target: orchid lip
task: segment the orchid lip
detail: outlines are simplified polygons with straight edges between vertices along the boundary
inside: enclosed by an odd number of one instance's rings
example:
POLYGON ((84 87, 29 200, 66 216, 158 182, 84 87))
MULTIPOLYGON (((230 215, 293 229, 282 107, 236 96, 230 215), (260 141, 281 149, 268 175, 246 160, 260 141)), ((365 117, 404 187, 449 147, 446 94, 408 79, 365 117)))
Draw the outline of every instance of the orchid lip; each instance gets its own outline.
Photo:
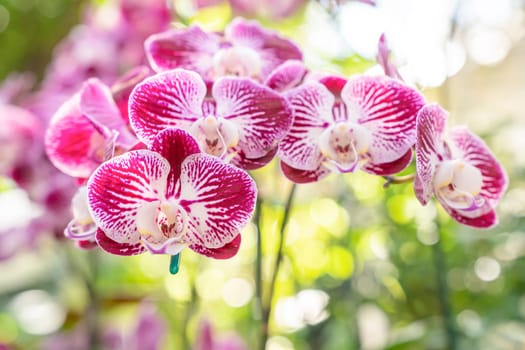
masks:
POLYGON ((215 78, 226 76, 231 76, 250 77, 255 79, 259 79, 261 74, 262 64, 261 58, 257 52, 249 47, 239 46, 231 46, 222 48, 215 54, 212 61, 213 63, 213 73, 215 78))
POLYGON ((319 147, 322 154, 326 157, 325 166, 340 172, 352 172, 369 159, 366 155, 372 139, 371 134, 366 128, 358 124, 350 122, 341 122, 332 125, 321 133, 319 140, 319 147))
POLYGON ((237 145, 239 141, 239 135, 236 126, 231 121, 221 118, 217 118, 213 116, 208 116, 204 118, 201 118, 194 122, 190 128, 190 132, 196 139, 201 149, 206 153, 222 158, 226 155, 227 151, 237 145))
POLYGON ((147 203, 138 210, 137 215, 137 228, 140 234, 141 241, 152 253, 164 253, 169 251, 170 254, 176 254, 190 244, 186 240, 186 236, 189 218, 185 210, 181 208, 176 200, 172 199, 161 201, 160 200, 147 203))
POLYGON ((477 168, 460 160, 445 161, 438 165, 434 176, 433 183, 437 196, 451 208, 469 211, 475 210, 484 205, 485 200, 479 196, 483 184, 481 171, 477 168))
POLYGON ((64 236, 70 239, 77 240, 88 240, 94 238, 97 230, 97 226, 94 222, 90 222, 80 221, 76 219, 72 219, 67 225, 64 231, 64 236))

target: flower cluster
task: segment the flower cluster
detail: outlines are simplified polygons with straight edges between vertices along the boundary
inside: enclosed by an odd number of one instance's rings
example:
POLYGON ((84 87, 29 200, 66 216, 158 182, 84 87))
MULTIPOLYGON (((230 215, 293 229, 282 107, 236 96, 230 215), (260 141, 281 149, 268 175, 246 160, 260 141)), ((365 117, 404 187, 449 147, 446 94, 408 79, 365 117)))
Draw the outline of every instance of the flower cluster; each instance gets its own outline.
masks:
POLYGON ((349 78, 310 72, 303 63, 301 50, 292 41, 261 27, 257 22, 236 18, 221 32, 207 32, 195 25, 182 29, 173 29, 150 36, 145 42, 146 57, 155 75, 144 68, 136 69, 110 86, 97 79, 90 79, 54 114, 46 135, 46 147, 50 160, 63 172, 78 179, 82 185, 73 201, 74 218, 66 230, 66 236, 79 240, 92 240, 109 253, 127 255, 145 252, 176 255, 187 247, 202 255, 222 259, 235 255, 241 242, 240 232, 253 215, 257 187, 246 171, 263 167, 277 155, 284 175, 296 184, 319 181, 332 172, 345 173, 360 170, 379 176, 392 176, 411 164, 415 150, 416 166, 415 186, 417 198, 425 205, 433 193, 449 214, 460 223, 476 227, 490 227, 496 223, 494 207, 505 189, 507 181, 504 171, 482 141, 463 128, 452 128, 445 139, 445 112, 437 105, 427 104, 421 93, 402 82, 395 68, 388 61, 385 41, 380 42, 380 62, 390 76, 355 75, 349 78))

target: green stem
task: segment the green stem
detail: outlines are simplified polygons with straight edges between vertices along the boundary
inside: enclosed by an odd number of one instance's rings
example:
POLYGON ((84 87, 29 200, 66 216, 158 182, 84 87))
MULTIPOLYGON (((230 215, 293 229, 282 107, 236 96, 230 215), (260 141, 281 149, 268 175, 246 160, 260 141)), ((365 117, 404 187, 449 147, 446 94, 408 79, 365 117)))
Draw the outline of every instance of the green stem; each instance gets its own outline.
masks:
POLYGON ((407 174, 409 175, 397 176, 383 176, 383 177, 386 181, 382 187, 386 188, 393 184, 401 184, 411 182, 415 179, 415 174, 407 174))
POLYGON ((280 237, 277 254, 269 287, 267 302, 265 306, 264 304, 262 315, 260 349, 264 349, 269 335, 269 321, 272 309, 272 302, 274 294, 275 285, 282 260, 283 256, 283 249, 285 241, 286 241, 285 230, 290 217, 291 207, 297 186, 294 182, 291 189, 286 202, 282 221, 280 227, 280 237))
POLYGON ((442 316, 444 329, 447 337, 447 349, 451 350, 455 350, 458 348, 457 343, 457 335, 452 310, 450 297, 446 277, 446 272, 447 270, 445 253, 442 246, 441 239, 441 225, 437 224, 438 236, 438 241, 432 247, 433 257, 436 274, 436 279, 437 291, 440 307, 440 311, 442 316))
POLYGON ((254 215, 254 220, 256 227, 256 253, 255 276, 255 297, 253 311, 254 319, 260 322, 259 333, 259 349, 264 350, 264 344, 262 344, 262 340, 264 336, 265 331, 262 324, 262 312, 263 308, 262 289, 262 253, 261 214, 262 205, 263 201, 258 196, 257 200, 256 207, 254 215))
POLYGON ((87 316, 88 320, 89 338, 90 349, 98 350, 100 347, 99 323, 100 299, 95 285, 98 274, 98 266, 99 268, 97 253, 96 249, 88 252, 88 265, 91 271, 91 278, 87 277, 85 280, 85 284, 88 291, 89 301, 87 316))

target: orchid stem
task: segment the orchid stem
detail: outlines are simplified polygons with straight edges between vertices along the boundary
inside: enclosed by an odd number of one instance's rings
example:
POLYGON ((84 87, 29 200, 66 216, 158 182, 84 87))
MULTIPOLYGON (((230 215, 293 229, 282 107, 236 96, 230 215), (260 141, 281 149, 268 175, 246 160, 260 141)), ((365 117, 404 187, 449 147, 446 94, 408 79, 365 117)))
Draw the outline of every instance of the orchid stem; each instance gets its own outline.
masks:
POLYGON ((254 222, 256 226, 256 253, 255 276, 255 297, 253 309, 254 319, 260 322, 259 332, 259 349, 263 350, 264 346, 263 342, 265 330, 262 324, 262 312, 263 308, 262 291, 262 249, 261 218, 261 207, 263 202, 258 195, 254 217, 254 222))
POLYGON ((436 272, 436 281, 437 291, 443 322, 443 324, 447 339, 447 349, 451 350, 455 350, 458 348, 457 343, 457 336, 453 316, 450 297, 446 277, 446 272, 447 270, 445 253, 441 241, 441 226, 438 222, 437 226, 438 234, 438 240, 432 247, 434 264, 436 272))
POLYGON ((283 249, 285 241, 286 241, 285 230, 290 217, 291 207, 297 186, 294 182, 291 188, 285 206, 283 218, 280 227, 280 238, 275 262, 272 276, 270 282, 267 301, 263 308, 261 330, 262 333, 260 345, 260 349, 264 349, 269 335, 269 321, 272 309, 272 301, 273 299, 275 286, 283 256, 283 249))
POLYGON ((386 188, 393 184, 401 184, 411 182, 415 179, 415 174, 407 174, 409 175, 399 176, 383 176, 386 181, 382 187, 386 188))

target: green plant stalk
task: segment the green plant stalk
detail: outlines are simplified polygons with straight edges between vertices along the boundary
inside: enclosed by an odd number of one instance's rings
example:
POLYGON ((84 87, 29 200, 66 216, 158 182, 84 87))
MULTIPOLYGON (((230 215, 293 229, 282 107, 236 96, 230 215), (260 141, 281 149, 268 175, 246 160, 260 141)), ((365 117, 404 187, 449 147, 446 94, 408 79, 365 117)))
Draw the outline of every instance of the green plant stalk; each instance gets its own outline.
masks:
POLYGON ((435 273, 436 279, 437 295, 439 300, 441 316, 442 316, 443 324, 447 340, 447 349, 452 350, 458 349, 457 340, 457 334, 453 315, 449 291, 446 278, 446 272, 447 270, 445 253, 441 241, 441 225, 437 222, 438 237, 438 241, 432 246, 433 258, 436 274, 435 273))
POLYGON ((285 205, 284 212, 279 231, 280 231, 280 237, 277 254, 269 287, 266 303, 263 302, 261 328, 261 338, 259 344, 259 349, 264 350, 269 334, 269 321, 272 310, 272 301, 273 299, 275 286, 283 256, 283 249, 285 241, 286 241, 285 230, 290 217, 291 207, 297 186, 294 182, 292 186, 285 205))

